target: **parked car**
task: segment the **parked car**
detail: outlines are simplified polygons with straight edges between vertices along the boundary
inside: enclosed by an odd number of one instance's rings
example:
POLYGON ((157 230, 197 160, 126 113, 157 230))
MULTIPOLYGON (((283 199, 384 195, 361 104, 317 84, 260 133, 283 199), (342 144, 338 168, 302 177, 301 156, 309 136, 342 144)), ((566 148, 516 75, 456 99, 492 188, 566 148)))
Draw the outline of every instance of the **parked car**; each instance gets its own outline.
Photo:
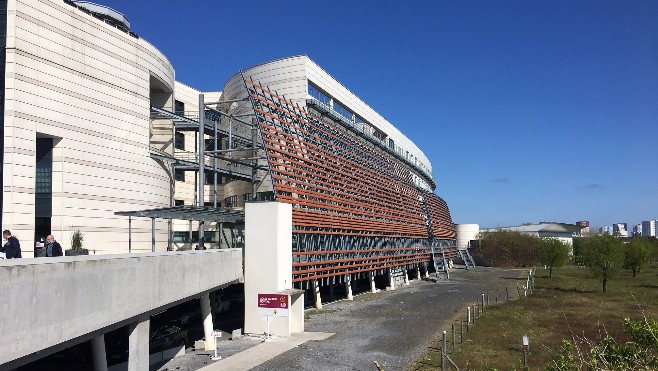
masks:
POLYGON ((150 338, 150 353, 152 353, 169 349, 179 346, 186 346, 187 344, 188 330, 174 325, 167 325, 159 328, 153 332, 150 338))

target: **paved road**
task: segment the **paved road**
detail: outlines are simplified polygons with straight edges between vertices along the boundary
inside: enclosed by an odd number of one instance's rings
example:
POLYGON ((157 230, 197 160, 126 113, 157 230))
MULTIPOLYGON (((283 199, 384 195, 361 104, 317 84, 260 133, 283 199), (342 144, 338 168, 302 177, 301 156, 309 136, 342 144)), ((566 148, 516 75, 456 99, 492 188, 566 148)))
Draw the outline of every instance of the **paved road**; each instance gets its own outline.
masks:
MULTIPOLYGON (((442 330, 449 330, 453 320, 464 314, 468 305, 473 305, 483 293, 489 293, 490 302, 494 303, 497 290, 501 301, 505 299, 506 286, 515 299, 518 295, 516 287, 524 284, 528 270, 507 270, 479 267, 471 270, 453 269, 449 281, 413 281, 407 286, 398 286, 396 291, 384 291, 374 294, 369 293, 357 296, 354 301, 342 301, 325 305, 322 311, 309 311, 310 318, 305 323, 305 331, 336 333, 323 341, 310 341, 271 359, 252 369, 257 371, 272 370, 375 370, 374 364, 375 360, 387 370, 407 370, 411 363, 427 352, 429 346, 435 346, 442 330)), ((212 362, 204 354, 190 354, 177 358, 160 367, 159 370, 196 370, 212 362)), ((240 352, 253 346, 255 342, 244 339, 226 343, 219 347, 225 356, 240 357, 240 352)))

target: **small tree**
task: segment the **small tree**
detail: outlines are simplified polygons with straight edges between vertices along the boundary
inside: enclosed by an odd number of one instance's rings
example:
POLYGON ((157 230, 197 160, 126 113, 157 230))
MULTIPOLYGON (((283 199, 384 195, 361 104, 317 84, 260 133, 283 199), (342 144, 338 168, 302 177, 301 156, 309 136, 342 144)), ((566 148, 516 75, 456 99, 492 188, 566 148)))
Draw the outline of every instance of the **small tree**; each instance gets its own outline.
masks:
POLYGON ((634 277, 636 277, 637 272, 651 260, 651 246, 647 238, 634 238, 625 246, 624 253, 624 268, 632 271, 634 277))
POLYGON ((552 272, 553 268, 562 266, 567 262, 569 255, 569 250, 567 245, 561 241, 555 238, 541 238, 538 244, 538 256, 540 263, 549 267, 549 278, 552 278, 552 272))
POLYGON ((83 249, 82 247, 83 245, 84 236, 80 230, 75 230, 71 236, 71 245, 72 251, 73 249, 75 253, 82 253, 83 249))
POLYGON ((582 239, 585 240, 582 247, 583 263, 588 267, 595 277, 602 282, 603 292, 607 292, 607 284, 609 280, 615 278, 622 268, 624 260, 624 250, 622 242, 619 239, 609 235, 602 235, 582 239))

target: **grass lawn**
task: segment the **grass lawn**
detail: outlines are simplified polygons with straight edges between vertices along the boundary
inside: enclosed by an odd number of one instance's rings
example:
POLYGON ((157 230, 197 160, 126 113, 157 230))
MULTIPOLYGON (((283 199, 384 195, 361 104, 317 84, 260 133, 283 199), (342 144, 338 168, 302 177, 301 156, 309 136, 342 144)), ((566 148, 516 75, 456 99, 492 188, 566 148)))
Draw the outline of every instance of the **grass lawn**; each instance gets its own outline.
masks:
MULTIPOLYGON (((464 344, 458 344, 453 352, 450 343, 447 347, 451 359, 463 370, 510 370, 523 368, 523 353, 520 349, 523 335, 530 336, 530 352, 528 356, 528 367, 532 370, 543 370, 561 348, 562 339, 585 339, 595 341, 611 333, 620 342, 628 339, 623 332, 622 320, 627 317, 637 321, 647 316, 658 320, 658 263, 643 269, 634 279, 630 272, 622 272, 618 278, 608 282, 608 292, 602 293, 602 284, 591 276, 587 268, 575 267, 554 268, 552 278, 548 278, 548 270, 539 269, 536 273, 534 294, 518 300, 487 307, 483 316, 464 335, 464 344)), ((441 339, 434 348, 413 366, 411 370, 435 370, 440 368, 440 355, 441 339)), ((459 340, 459 321, 456 332, 459 340)))

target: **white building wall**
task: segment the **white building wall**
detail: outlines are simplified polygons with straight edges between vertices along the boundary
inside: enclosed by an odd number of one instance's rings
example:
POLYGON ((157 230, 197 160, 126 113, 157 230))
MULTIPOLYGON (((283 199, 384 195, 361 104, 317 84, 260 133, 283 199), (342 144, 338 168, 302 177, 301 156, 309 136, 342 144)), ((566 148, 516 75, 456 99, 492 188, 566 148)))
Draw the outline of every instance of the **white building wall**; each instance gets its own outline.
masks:
MULTIPOLYGON (((243 71, 244 77, 274 91, 296 104, 305 107, 309 80, 319 88, 340 102, 343 106, 384 132, 389 138, 393 139, 396 145, 404 154, 408 151, 411 159, 416 158, 418 167, 426 169, 427 173, 432 174, 432 167, 430 161, 420 149, 394 126, 308 57, 304 55, 300 55, 269 62, 249 68, 243 71)), ((234 99, 246 97, 241 77, 239 74, 232 77, 225 86, 224 93, 224 99, 234 99)), ((243 106, 235 111, 236 115, 250 112, 250 106, 243 106)), ((429 184, 424 187, 430 189, 429 184)))
POLYGON ((480 227, 479 224, 455 224, 456 237, 457 243, 457 248, 464 248, 468 247, 471 240, 476 240, 478 235, 480 231, 480 227))
MULTIPOLYGON (((122 252, 128 249, 128 219, 114 215, 115 211, 143 209, 168 206, 170 193, 169 177, 165 170, 149 157, 150 125, 149 114, 151 77, 173 92, 173 68, 165 56, 144 40, 135 38, 61 1, 49 0, 18 0, 8 2, 6 85, 5 98, 5 128, 3 228, 11 229, 22 241, 24 256, 30 257, 34 244, 35 153, 37 136, 56 138, 53 153, 53 203, 52 232, 65 248, 69 247, 69 237, 74 229, 80 229, 84 236, 84 246, 97 253, 122 252)), ((151 251, 151 221, 135 219, 132 224, 133 251, 151 251)), ((158 220, 156 241, 166 241, 166 222, 158 220)))

